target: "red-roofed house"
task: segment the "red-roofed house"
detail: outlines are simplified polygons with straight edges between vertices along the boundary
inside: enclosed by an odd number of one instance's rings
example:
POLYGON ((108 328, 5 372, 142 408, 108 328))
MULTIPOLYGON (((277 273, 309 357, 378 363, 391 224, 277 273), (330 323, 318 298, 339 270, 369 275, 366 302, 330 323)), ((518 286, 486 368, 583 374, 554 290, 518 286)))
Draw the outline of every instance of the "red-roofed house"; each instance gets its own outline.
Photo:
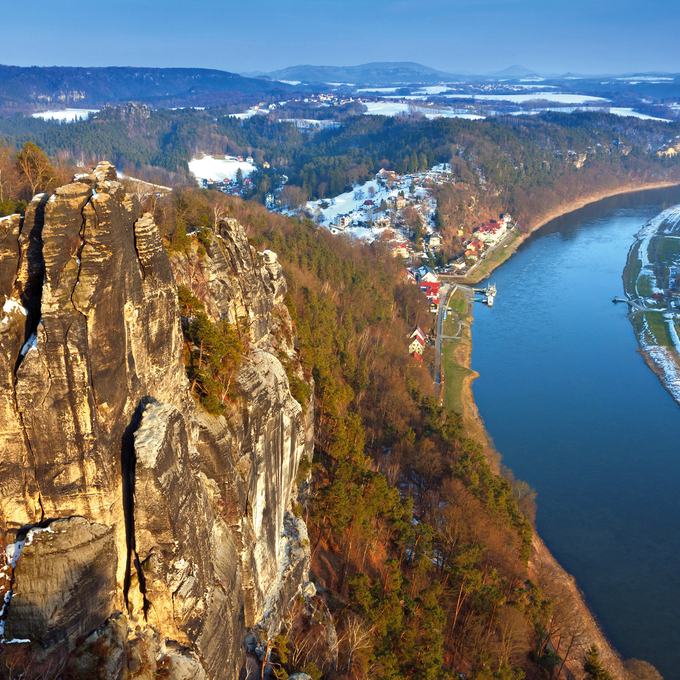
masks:
POLYGON ((411 269, 406 269, 406 275, 409 282, 410 283, 417 285, 418 283, 417 279, 414 273, 411 269))
POLYGON ((409 355, 413 356, 415 354, 422 356, 426 341, 424 332, 417 325, 413 332, 409 336, 410 343, 408 349, 409 355))
POLYGON ((420 288, 425 294, 429 301, 437 305, 439 304, 439 296, 440 282, 426 282, 420 281, 420 288))
POLYGON ((499 223, 493 220, 484 224, 474 232, 474 236, 478 239, 490 245, 494 245, 502 239, 507 231, 506 223, 499 223))

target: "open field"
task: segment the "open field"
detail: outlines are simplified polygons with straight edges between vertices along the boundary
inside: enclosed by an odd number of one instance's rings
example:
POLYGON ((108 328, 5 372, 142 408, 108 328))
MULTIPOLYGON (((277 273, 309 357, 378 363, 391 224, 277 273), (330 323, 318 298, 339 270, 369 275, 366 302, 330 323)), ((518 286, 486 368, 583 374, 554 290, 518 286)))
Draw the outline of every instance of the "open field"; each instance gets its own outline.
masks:
POLYGON ((442 364, 444 379, 444 404, 447 409, 457 411, 466 417, 470 399, 469 390, 476 373, 469 368, 469 359, 472 346, 471 331, 470 326, 472 318, 465 294, 460 290, 456 290, 449 298, 449 314, 443 325, 443 336, 455 336, 461 330, 461 339, 442 339, 442 364))
POLYGON ((444 402, 447 409, 463 414, 465 410, 464 389, 466 381, 471 381, 476 374, 470 369, 458 363, 456 351, 461 344, 470 344, 469 331, 467 328, 461 340, 453 340, 447 339, 442 341, 442 364, 445 378, 444 387, 444 402))
POLYGON ((449 302, 449 309, 450 309, 458 314, 467 315, 467 302, 466 297, 462 291, 458 290, 451 295, 449 302))

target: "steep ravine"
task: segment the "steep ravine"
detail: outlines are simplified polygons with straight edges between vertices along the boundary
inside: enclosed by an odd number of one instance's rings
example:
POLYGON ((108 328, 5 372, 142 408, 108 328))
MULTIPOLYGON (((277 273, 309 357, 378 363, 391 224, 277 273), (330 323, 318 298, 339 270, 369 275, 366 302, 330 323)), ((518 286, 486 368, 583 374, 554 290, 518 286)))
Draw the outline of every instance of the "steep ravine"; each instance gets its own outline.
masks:
POLYGON ((312 592, 308 582, 309 554, 304 523, 291 513, 299 461, 312 453, 313 421, 291 395, 279 353, 294 357, 294 330, 282 299, 287 288, 274 253, 257 254, 233 219, 219 226, 204 258, 174 257, 171 265, 153 220, 119 184, 113 166, 104 163, 48 196, 35 196, 24 217, 14 216, 0 220, 0 382, 0 527, 6 553, 0 581, 3 596, 1 654, 18 669, 30 659, 33 670, 53 664, 81 678, 236 678, 243 664, 247 633, 259 625, 264 636, 274 633, 282 607, 300 591, 312 592), (247 320, 248 353, 234 380, 234 397, 222 417, 209 416, 190 396, 182 358, 183 344, 176 284, 186 284, 202 300, 213 319, 247 320))

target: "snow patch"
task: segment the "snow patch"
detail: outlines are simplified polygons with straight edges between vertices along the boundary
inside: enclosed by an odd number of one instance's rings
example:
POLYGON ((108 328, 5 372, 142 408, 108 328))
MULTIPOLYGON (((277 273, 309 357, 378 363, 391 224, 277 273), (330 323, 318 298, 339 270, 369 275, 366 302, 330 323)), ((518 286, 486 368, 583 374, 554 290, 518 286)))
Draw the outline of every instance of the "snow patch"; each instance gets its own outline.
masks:
POLYGON ((90 113, 97 113, 100 109, 81 109, 70 108, 62 110, 53 110, 33 113, 31 117, 40 118, 44 120, 52 120, 70 123, 83 119, 87 119, 90 113))
POLYGON ((19 302, 9 297, 5 302, 3 307, 3 311, 7 314, 14 312, 19 312, 26 316, 27 316, 28 312, 19 302))
POLYGON ((200 158, 194 158, 188 163, 190 172, 198 179, 205 180, 211 182, 220 182, 226 179, 231 181, 235 180, 238 170, 240 169, 244 178, 256 170, 256 166, 246 161, 240 161, 236 158, 231 156, 215 157, 207 155, 200 158))
POLYGON ((11 298, 7 298, 3 306, 2 310, 4 314, 1 322, 4 326, 9 322, 10 315, 13 314, 20 313, 25 316, 27 316, 28 312, 18 301, 11 298))

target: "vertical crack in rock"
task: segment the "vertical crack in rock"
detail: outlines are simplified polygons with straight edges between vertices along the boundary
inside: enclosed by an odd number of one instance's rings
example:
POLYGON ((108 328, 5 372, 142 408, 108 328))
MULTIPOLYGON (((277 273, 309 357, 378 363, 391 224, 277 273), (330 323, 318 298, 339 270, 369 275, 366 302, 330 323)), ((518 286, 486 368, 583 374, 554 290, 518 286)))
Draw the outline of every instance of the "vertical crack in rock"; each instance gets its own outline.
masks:
POLYGON ((17 357, 14 368, 14 376, 16 377, 19 367, 29 350, 34 347, 41 316, 41 300, 44 275, 44 261, 42 257, 42 231, 44 224, 45 206, 48 198, 48 194, 40 194, 32 200, 21 223, 17 241, 19 256, 12 292, 12 299, 19 300, 26 313, 26 320, 22 348, 17 357))
MULTIPOLYGON (((87 325, 87 314, 80 309, 74 298, 76 292, 76 288, 79 284, 82 270, 82 255, 85 244, 85 235, 86 221, 85 210, 87 206, 92 204, 92 197, 90 200, 85 204, 81 210, 81 218, 82 220, 79 232, 79 244, 76 250, 77 271, 74 284, 70 296, 70 300, 73 308, 85 318, 87 325)), ((85 335, 87 339, 87 332, 85 335)))
POLYGON ((14 362, 12 382, 12 398, 21 429, 24 445, 31 458, 34 480, 37 490, 37 498, 40 509, 40 522, 45 519, 45 511, 40 486, 37 476, 37 462, 35 452, 28 436, 24 414, 19 405, 16 389, 19 369, 29 352, 36 349, 38 329, 41 319, 41 302, 45 268, 42 252, 43 246, 42 238, 48 194, 40 194, 34 197, 27 208, 25 217, 21 221, 17 242, 19 255, 11 298, 20 301, 26 315, 22 347, 18 353, 14 362))
POLYGON ((122 438, 121 455, 123 506, 125 525, 126 553, 125 572, 123 590, 124 601, 129 613, 132 608, 129 598, 133 564, 139 579, 140 589, 144 597, 144 603, 145 615, 148 608, 146 600, 144 577, 136 551, 134 507, 135 477, 135 470, 136 460, 134 438, 135 433, 139 427, 146 405, 154 401, 152 398, 145 397, 140 402, 122 438))

